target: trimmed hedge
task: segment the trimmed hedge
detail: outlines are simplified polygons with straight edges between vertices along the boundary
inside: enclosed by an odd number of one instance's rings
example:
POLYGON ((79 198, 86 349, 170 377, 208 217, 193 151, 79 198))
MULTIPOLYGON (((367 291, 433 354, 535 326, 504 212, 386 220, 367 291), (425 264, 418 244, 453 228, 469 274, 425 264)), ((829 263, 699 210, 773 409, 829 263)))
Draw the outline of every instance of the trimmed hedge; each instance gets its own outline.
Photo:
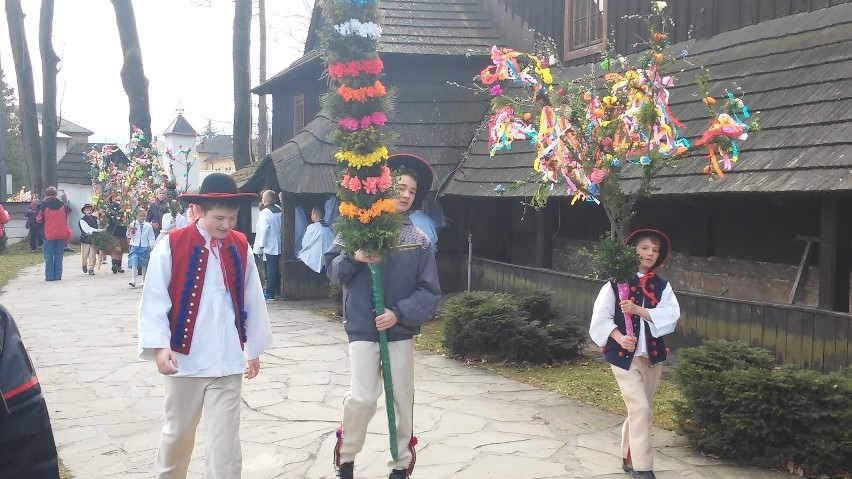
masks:
POLYGON ((550 290, 536 290, 517 298, 511 295, 480 291, 461 293, 448 300, 444 315, 447 319, 444 328, 444 344, 453 354, 476 359, 486 358, 501 361, 516 362, 549 363, 573 358, 579 355, 585 341, 585 333, 575 318, 562 316, 553 304, 550 290))
POLYGON ((693 447, 703 452, 727 458, 747 461, 757 465, 796 470, 813 475, 841 475, 852 470, 852 368, 829 374, 783 367, 775 368, 772 354, 768 350, 748 346, 744 343, 713 340, 697 348, 680 349, 672 376, 683 393, 683 400, 675 405, 680 434, 685 435, 693 447))

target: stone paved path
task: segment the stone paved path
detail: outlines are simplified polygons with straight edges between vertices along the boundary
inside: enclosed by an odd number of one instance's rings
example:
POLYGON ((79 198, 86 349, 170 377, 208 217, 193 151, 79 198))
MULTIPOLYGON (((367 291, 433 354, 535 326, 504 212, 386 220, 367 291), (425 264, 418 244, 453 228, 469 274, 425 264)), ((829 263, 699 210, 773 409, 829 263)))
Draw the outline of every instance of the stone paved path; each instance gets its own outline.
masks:
MULTIPOLYGON (((128 287, 128 273, 113 276, 106 268, 94 277, 82 276, 78 256, 67 256, 62 282, 44 283, 42 266, 26 269, 0 292, 0 300, 16 318, 37 368, 51 416, 60 455, 76 478, 151 478, 162 420, 163 382, 154 365, 136 357, 136 316, 141 290, 128 287)), ((497 376, 436 355, 417 354, 415 427, 420 441, 415 479, 466 479, 625 478, 617 451, 622 418, 549 392, 497 376)), ((241 433, 244 459, 243 478, 334 478, 331 454, 349 374, 345 336, 339 323, 310 312, 315 302, 277 302, 269 304, 276 344, 263 358, 260 377, 244 383, 241 433)), ((788 474, 739 467, 694 453, 676 435, 659 429, 654 433, 657 450, 656 472, 659 478, 783 478, 788 474)), ((356 477, 366 479, 386 478, 386 424, 383 399, 356 467, 356 477)), ((203 478, 203 421, 190 471, 191 478, 203 478)))

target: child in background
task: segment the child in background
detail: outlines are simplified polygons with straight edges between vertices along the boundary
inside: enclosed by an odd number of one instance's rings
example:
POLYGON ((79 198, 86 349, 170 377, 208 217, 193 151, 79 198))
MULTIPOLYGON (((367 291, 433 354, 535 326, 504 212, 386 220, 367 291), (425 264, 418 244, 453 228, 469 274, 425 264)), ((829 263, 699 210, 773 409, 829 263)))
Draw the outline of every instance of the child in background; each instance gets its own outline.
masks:
POLYGON ((196 429, 203 412, 206 432, 205 477, 209 479, 241 478, 242 455, 239 434, 242 376, 250 380, 258 374, 260 367, 259 355, 272 344, 272 334, 259 276, 244 235, 234 230, 241 203, 250 201, 254 194, 239 193, 235 181, 228 175, 213 172, 204 179, 198 194, 181 195, 200 216, 194 225, 173 230, 160 241, 152 253, 147 283, 140 306, 138 344, 141 358, 156 361, 159 372, 165 376, 165 416, 157 464, 157 473, 160 478, 186 478, 193 447, 196 429))
POLYGON ((94 275, 94 269, 98 253, 91 243, 91 235, 105 230, 98 228, 99 224, 98 218, 93 213, 93 207, 90 203, 86 203, 81 209, 83 216, 79 222, 79 226, 81 233, 80 242, 81 240, 81 257, 83 274, 94 275))
POLYGON ((664 233, 650 229, 639 229, 630 234, 625 242, 635 247, 640 259, 639 271, 629 282, 630 298, 619 301, 615 282, 611 281, 603 286, 594 304, 589 335, 602 349, 604 360, 610 363, 627 409, 627 418, 623 424, 621 445, 622 469, 640 479, 656 479, 653 470, 653 449, 651 439, 653 417, 651 404, 661 378, 662 368, 660 363, 666 359, 667 349, 662 337, 673 332, 680 314, 679 305, 669 282, 652 272, 666 260, 670 250, 670 241, 664 233), (627 335, 625 313, 631 316, 634 335, 627 335))
POLYGON ((144 286, 147 269, 150 258, 150 253, 156 239, 153 227, 146 219, 148 212, 143 206, 139 206, 136 211, 136 220, 128 226, 126 235, 129 241, 130 249, 128 256, 128 265, 131 270, 132 278, 129 285, 135 288, 137 275, 141 268, 142 284, 144 286))

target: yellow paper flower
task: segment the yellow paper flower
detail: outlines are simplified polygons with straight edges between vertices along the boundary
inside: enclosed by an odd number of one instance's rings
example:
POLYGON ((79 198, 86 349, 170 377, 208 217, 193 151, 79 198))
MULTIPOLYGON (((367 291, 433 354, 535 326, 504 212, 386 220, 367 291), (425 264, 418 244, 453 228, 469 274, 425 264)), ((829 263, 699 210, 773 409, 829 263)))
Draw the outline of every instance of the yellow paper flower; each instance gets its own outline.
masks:
POLYGON ((387 159, 388 155, 388 150, 386 146, 382 146, 367 155, 360 155, 351 151, 341 151, 335 154, 335 158, 340 162, 344 162, 355 168, 368 167, 387 159))

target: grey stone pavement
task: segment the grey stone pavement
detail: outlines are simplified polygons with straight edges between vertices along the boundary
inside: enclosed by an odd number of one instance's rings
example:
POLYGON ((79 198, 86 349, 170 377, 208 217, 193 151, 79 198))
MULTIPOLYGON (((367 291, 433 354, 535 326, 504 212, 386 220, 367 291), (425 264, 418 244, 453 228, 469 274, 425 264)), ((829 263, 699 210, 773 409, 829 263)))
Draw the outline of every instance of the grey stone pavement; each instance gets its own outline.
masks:
MULTIPOLYGON (((94 277, 81 275, 79 256, 66 256, 62 282, 44 282, 42 265, 25 269, 0 292, 0 302, 10 310, 20 327, 42 383, 60 455, 75 478, 150 478, 153 472, 162 420, 163 383, 153 363, 140 360, 136 353, 136 316, 142 289, 128 287, 129 273, 114 275, 105 267, 94 277)), ((471 478, 543 479, 548 478, 627 478, 620 469, 619 440, 622 417, 437 355, 417 353, 415 427, 420 440, 414 479, 471 478)), ((244 383, 241 431, 244 478, 336 478, 332 465, 333 433, 338 424, 349 375, 345 334, 340 323, 310 312, 318 302, 269 302, 275 345, 261 359, 261 375, 244 383)), ((655 430, 656 471, 659 478, 782 478, 789 474, 740 467, 701 455, 686 447, 683 439, 667 431, 655 430)), ((356 462, 356 478, 387 478, 386 418, 382 399, 379 411, 371 424, 365 448, 356 462)), ((190 478, 203 478, 203 419, 190 469, 190 478)))

